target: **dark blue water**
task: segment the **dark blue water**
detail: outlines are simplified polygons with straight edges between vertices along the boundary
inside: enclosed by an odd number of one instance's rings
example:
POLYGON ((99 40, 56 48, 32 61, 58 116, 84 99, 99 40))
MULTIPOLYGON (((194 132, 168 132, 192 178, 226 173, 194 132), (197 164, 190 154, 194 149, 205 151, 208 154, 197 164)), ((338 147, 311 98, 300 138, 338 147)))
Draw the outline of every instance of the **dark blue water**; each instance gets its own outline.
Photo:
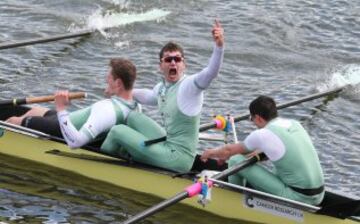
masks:
MULTIPOLYGON (((360 130, 360 86, 360 49, 359 45, 360 25, 360 2, 354 1, 244 1, 226 0, 170 1, 82 0, 77 1, 5 0, 0 2, 0 42, 19 40, 73 32, 82 28, 101 27, 103 23, 111 24, 116 23, 121 24, 102 34, 97 32, 87 37, 0 51, 0 99, 32 95, 47 95, 58 89, 67 88, 73 91, 86 91, 91 96, 84 101, 74 101, 73 110, 103 98, 102 92, 104 88, 108 59, 119 56, 131 58, 139 69, 137 87, 152 87, 161 77, 158 70, 158 52, 163 44, 170 40, 177 41, 185 47, 187 74, 192 74, 200 70, 207 62, 212 50, 212 43, 210 31, 214 19, 219 18, 226 31, 226 48, 224 62, 219 76, 207 91, 202 116, 202 123, 209 122, 214 114, 240 114, 246 112, 248 103, 260 94, 268 94, 280 102, 296 99, 313 93, 348 84, 353 85, 335 98, 310 102, 280 111, 282 116, 299 119, 309 132, 318 151, 325 174, 326 186, 330 189, 342 191, 360 196, 360 130), (146 21, 146 13, 154 9, 158 18, 146 21), (140 22, 131 22, 131 18, 137 18, 140 22)), ((77 186, 59 181, 57 177, 44 180, 35 173, 23 171, 20 161, 6 167, 9 158, 0 156, 0 176, 7 180, 0 183, 0 220, 28 223, 86 223, 115 222, 133 211, 142 210, 141 201, 153 201, 145 195, 133 200, 119 193, 116 200, 106 199, 108 192, 86 187, 99 184, 94 183, 77 186), (101 198, 89 204, 89 195, 101 198), (45 185, 53 186, 46 192, 39 191, 45 185), (78 192, 89 191, 84 194, 78 192)), ((254 128, 248 121, 242 121, 237 126, 239 138, 243 139, 254 128)), ((173 214, 169 213, 153 223, 174 223, 173 214)), ((144 108, 146 113, 158 120, 156 108, 144 108)), ((214 145, 204 141, 198 150, 214 145)), ((180 223, 190 223, 185 217, 175 219, 180 223)), ((206 218, 205 214, 197 222, 206 218)))

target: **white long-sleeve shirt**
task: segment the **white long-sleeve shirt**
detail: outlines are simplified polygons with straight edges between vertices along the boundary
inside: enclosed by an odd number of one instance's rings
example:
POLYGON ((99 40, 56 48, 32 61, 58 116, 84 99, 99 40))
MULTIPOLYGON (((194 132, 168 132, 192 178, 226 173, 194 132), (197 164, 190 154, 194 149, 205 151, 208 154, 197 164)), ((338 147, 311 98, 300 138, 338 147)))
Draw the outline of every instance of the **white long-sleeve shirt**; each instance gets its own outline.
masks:
MULTIPOLYGON (((61 131, 64 138, 70 148, 77 148, 82 146, 94 140, 98 136, 102 133, 109 131, 113 126, 117 124, 117 116, 113 100, 107 99, 96 102, 90 106, 90 113, 85 122, 79 130, 75 127, 70 118, 70 113, 66 110, 58 112, 57 115, 59 122, 61 131)), ((124 100, 121 101, 117 100, 116 104, 120 109, 123 117, 126 118, 131 111, 137 107, 136 102, 127 102, 124 100)))

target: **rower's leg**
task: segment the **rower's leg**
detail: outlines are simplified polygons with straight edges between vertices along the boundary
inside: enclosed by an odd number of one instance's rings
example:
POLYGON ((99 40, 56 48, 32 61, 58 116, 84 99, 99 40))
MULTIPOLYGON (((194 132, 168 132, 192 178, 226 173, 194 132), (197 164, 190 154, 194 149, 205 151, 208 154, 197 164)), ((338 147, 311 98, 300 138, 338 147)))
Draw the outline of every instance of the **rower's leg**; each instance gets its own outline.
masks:
POLYGON ((30 107, 20 106, 2 106, 0 110, 0 120, 4 121, 8 119, 9 117, 16 116, 21 116, 27 112, 31 109, 30 107))
POLYGON ((43 116, 50 110, 49 108, 41 107, 33 107, 33 108, 23 115, 22 116, 22 117, 35 116, 43 116))
MULTIPOLYGON (((157 124, 154 120, 144 114, 137 112, 131 112, 127 119, 127 126, 136 131, 137 132, 132 133, 135 135, 140 134, 137 140, 138 141, 138 146, 140 146, 142 142, 151 139, 162 137, 166 135, 166 133, 162 127, 157 124)), ((127 149, 126 151, 122 146, 126 143, 121 143, 120 139, 125 139, 128 137, 118 137, 123 136, 125 132, 130 132, 123 129, 125 129, 122 126, 118 125, 120 127, 113 127, 107 136, 101 147, 101 150, 111 155, 117 156, 128 157, 127 149)), ((133 136, 128 136, 131 138, 133 136)))
POLYGON ((124 149, 120 140, 120 138, 123 138, 121 133, 123 132, 121 126, 125 126, 123 125, 118 125, 113 127, 112 127, 110 131, 108 133, 100 148, 101 151, 104 152, 109 155, 124 157, 128 157, 128 155, 127 150, 124 149))
MULTIPOLYGON (((310 204, 316 205, 320 203, 325 193, 323 192, 317 195, 310 196, 304 195, 293 190, 288 186, 281 181, 279 177, 262 166, 256 164, 246 168, 234 175, 229 177, 229 181, 235 184, 240 184, 237 182, 243 178, 253 187, 258 190, 275 195, 294 200, 310 204)), ((229 161, 229 166, 232 166, 246 159, 243 155, 237 155, 232 157, 229 161)))
POLYGON ((40 107, 33 107, 24 114, 20 116, 13 116, 7 119, 6 122, 18 125, 21 125, 24 119, 28 117, 36 116, 40 116, 41 117, 45 115, 49 110, 48 108, 40 107))
POLYGON ((5 122, 13 124, 18 125, 20 126, 22 122, 23 118, 24 117, 20 117, 12 116, 13 117, 9 117, 5 122))
POLYGON ((62 134, 60 128, 59 122, 57 118, 57 112, 54 110, 47 110, 48 111, 42 111, 46 113, 42 115, 44 116, 34 116, 24 117, 24 119, 19 120, 20 124, 17 125, 19 125, 45 133, 49 134, 53 136, 62 137, 62 134))
POLYGON ((154 139, 166 136, 166 132, 165 131, 159 124, 149 117, 142 113, 136 112, 131 112, 128 117, 127 120, 127 125, 133 129, 141 133, 149 139, 154 139))
MULTIPOLYGON (((244 169, 236 174, 229 177, 229 182, 240 185, 242 185, 244 179, 253 187, 258 190, 276 195, 281 196, 285 196, 284 194, 286 186, 276 175, 267 169, 260 165, 256 164, 251 166, 244 169)), ((246 157, 241 155, 237 155, 232 157, 229 161, 229 166, 232 166, 246 159, 246 157)))
MULTIPOLYGON (((162 142, 150 145, 146 147, 142 145, 143 142, 149 140, 145 135, 125 125, 117 125, 112 128, 108 134, 104 142, 101 147, 101 151, 115 155, 119 155, 119 153, 122 153, 121 150, 126 150, 131 156, 134 161, 167 169, 179 172, 186 172, 190 170, 194 160, 192 156, 185 154, 180 150, 178 150, 166 142, 162 142)), ((151 133, 147 133, 147 136, 151 135, 151 133)))

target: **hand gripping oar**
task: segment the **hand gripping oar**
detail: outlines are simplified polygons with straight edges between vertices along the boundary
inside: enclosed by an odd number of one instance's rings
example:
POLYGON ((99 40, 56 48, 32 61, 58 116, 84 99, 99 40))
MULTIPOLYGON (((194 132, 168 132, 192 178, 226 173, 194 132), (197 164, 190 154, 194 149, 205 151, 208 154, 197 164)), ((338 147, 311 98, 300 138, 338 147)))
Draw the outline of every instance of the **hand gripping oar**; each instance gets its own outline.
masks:
MULTIPOLYGON (((46 96, 32 97, 22 98, 16 99, 16 98, 9 100, 4 100, 0 101, 0 106, 13 106, 25 104, 38 103, 53 101, 54 101, 55 97, 54 95, 48 95, 50 96, 46 96)), ((86 93, 82 92, 72 92, 74 93, 69 93, 69 99, 73 99, 84 98, 86 97, 86 93)))
MULTIPOLYGON (((296 105, 305 102, 310 101, 316 99, 333 94, 340 92, 348 86, 346 85, 344 86, 332 89, 322 92, 306 96, 295 100, 280 104, 277 107, 277 109, 281 109, 296 105)), ((199 129, 200 132, 208 130, 216 127, 216 123, 212 122, 214 123, 209 123, 201 125, 199 129)), ((234 122, 238 122, 239 121, 248 119, 250 114, 249 113, 245 113, 234 117, 234 122)))
MULTIPOLYGON (((189 198, 199 194, 201 191, 201 183, 196 183, 185 188, 185 190, 168 199, 165 200, 160 203, 149 208, 144 211, 133 216, 122 223, 123 224, 128 224, 135 223, 146 218, 147 217, 162 210, 187 198, 189 198)), ((236 165, 225 170, 213 176, 212 179, 221 180, 233 174, 266 158, 266 157, 262 152, 261 154, 249 158, 236 165)), ((212 185, 212 181, 209 181, 209 184, 212 185)))

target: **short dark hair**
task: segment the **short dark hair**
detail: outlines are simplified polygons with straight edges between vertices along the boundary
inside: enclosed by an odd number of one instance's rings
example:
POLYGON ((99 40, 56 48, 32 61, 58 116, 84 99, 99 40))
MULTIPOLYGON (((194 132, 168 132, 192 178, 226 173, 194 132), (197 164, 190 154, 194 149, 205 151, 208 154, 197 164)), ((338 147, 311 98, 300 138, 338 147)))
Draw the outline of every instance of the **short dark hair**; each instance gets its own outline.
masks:
POLYGON ((257 115, 261 116, 264 120, 269 121, 278 116, 276 104, 273 98, 266 96, 261 95, 251 102, 249 106, 250 114, 253 116, 257 115))
POLYGON ((164 52, 169 51, 169 52, 178 51, 180 52, 182 57, 184 57, 184 51, 182 47, 178 44, 174 42, 171 41, 169 42, 163 46, 159 54, 159 58, 161 62, 162 57, 163 59, 164 52))
POLYGON ((122 58, 115 58, 111 59, 109 64, 112 69, 112 76, 116 79, 121 79, 126 90, 131 90, 133 87, 136 77, 136 66, 129 60, 122 58))

